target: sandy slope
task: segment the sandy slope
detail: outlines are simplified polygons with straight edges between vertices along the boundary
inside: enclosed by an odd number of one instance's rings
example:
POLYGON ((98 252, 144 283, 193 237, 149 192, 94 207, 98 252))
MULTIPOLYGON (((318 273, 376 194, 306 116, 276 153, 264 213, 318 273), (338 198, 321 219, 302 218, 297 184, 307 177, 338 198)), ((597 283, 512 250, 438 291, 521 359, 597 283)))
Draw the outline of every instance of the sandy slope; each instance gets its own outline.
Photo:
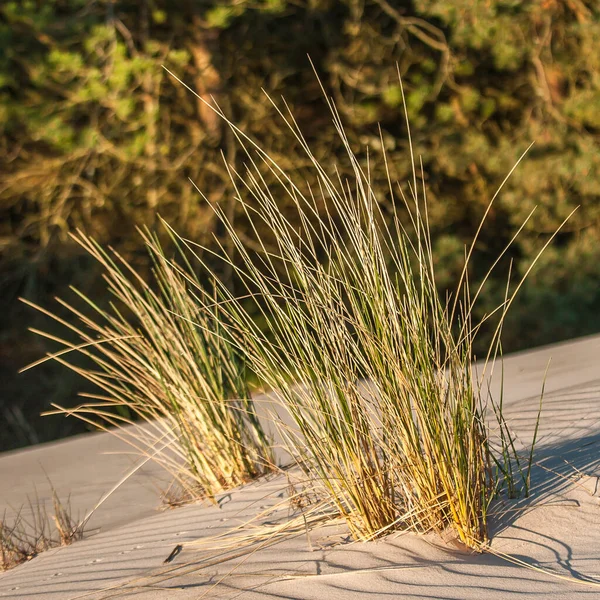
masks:
MULTIPOLYGON (((149 464, 139 471, 100 508, 90 523, 91 529, 101 531, 72 546, 46 552, 30 562, 0 576, 0 598, 47 598, 51 599, 124 597, 157 598, 287 598, 294 599, 386 597, 419 598, 575 598, 581 596, 600 599, 600 588, 569 582, 511 563, 491 555, 471 555, 432 536, 399 535, 369 544, 346 544, 343 525, 321 527, 294 538, 225 563, 205 566, 212 552, 187 547, 166 567, 161 562, 176 544, 225 531, 282 501, 288 482, 281 476, 247 486, 221 498, 220 506, 191 506, 160 513, 155 510, 159 500, 158 470, 149 464)), ((505 399, 508 418, 525 442, 531 435, 536 416, 542 379, 550 356, 537 468, 533 475, 534 499, 497 507, 511 510, 494 523, 493 548, 527 563, 569 578, 600 577, 600 335, 510 356, 504 361, 505 399)), ((132 456, 114 454, 125 446, 108 434, 92 434, 73 439, 0 456, 0 512, 8 505, 18 506, 36 486, 40 497, 48 493, 45 472, 59 491, 71 491, 73 507, 84 512, 132 466, 132 456)), ((498 394, 498 379, 491 385, 498 394)))

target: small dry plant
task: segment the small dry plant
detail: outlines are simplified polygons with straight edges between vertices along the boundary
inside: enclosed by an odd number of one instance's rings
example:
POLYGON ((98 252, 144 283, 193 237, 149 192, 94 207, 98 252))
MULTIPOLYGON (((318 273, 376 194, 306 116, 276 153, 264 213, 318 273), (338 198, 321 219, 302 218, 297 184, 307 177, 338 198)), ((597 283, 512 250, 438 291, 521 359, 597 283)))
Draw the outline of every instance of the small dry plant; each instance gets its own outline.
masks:
POLYGON ((108 429, 134 447, 136 451, 157 461, 173 475, 174 484, 184 490, 187 498, 209 497, 258 476, 271 468, 271 449, 257 416, 246 382, 243 364, 226 339, 214 314, 200 309, 207 302, 198 281, 194 279, 195 293, 190 293, 189 283, 165 257, 160 244, 150 234, 142 232, 142 237, 154 261, 154 288, 146 283, 123 258, 114 252, 107 252, 91 239, 80 233, 74 237, 104 268, 106 283, 115 300, 108 309, 101 308, 90 298, 78 293, 89 310, 81 310, 64 301, 58 300, 74 317, 73 322, 68 322, 37 306, 31 305, 57 320, 79 338, 77 344, 40 331, 35 332, 60 343, 64 349, 44 359, 54 359, 74 370, 103 390, 104 394, 91 396, 91 401, 71 409, 56 406, 54 411, 77 417, 102 429, 108 429), (82 367, 69 360, 72 352, 81 353, 93 362, 94 367, 82 367))
MULTIPOLYGON (((496 310, 474 323, 475 306, 488 276, 476 290, 469 285, 468 268, 478 237, 494 200, 490 203, 471 245, 465 249, 465 265, 455 294, 444 299, 437 290, 425 187, 420 188, 418 169, 413 158, 413 177, 407 193, 389 183, 389 191, 383 195, 372 186, 368 159, 362 163, 351 148, 334 105, 330 104, 334 125, 345 146, 354 177, 346 179, 316 160, 290 112, 278 112, 303 150, 319 186, 301 189, 295 179, 215 108, 228 123, 246 155, 246 171, 239 173, 229 166, 232 184, 239 205, 256 232, 256 239, 241 238, 224 212, 217 207, 216 213, 233 241, 234 252, 221 251, 221 257, 238 275, 248 288, 243 301, 220 284, 219 303, 204 304, 206 312, 218 305, 223 326, 257 377, 273 392, 273 418, 289 450, 326 502, 344 517, 355 540, 369 540, 399 528, 423 532, 452 530, 467 547, 482 549, 487 541, 487 520, 490 504, 503 488, 528 494, 531 457, 520 457, 500 406, 487 396, 485 384, 499 350, 502 322, 526 276, 508 286, 504 300, 496 310), (473 342, 483 322, 493 316, 495 333, 479 376, 474 375, 473 342), (248 311, 248 296, 253 300, 252 311, 260 314, 268 329, 259 327, 248 311), (385 218, 381 206, 394 207, 393 219, 385 218), (265 171, 279 184, 266 184, 265 171), (292 205, 293 216, 279 208, 292 205)), ((192 242, 181 240, 201 263, 203 255, 192 242)))
POLYGON ((33 558, 42 551, 55 547, 69 545, 83 537, 84 522, 73 519, 69 501, 63 504, 53 488, 52 495, 53 512, 49 516, 44 503, 40 503, 39 498, 34 502, 29 499, 27 505, 22 507, 12 519, 10 523, 6 520, 6 512, 0 522, 0 571, 4 571, 33 558), (29 516, 25 517, 25 511, 29 516))

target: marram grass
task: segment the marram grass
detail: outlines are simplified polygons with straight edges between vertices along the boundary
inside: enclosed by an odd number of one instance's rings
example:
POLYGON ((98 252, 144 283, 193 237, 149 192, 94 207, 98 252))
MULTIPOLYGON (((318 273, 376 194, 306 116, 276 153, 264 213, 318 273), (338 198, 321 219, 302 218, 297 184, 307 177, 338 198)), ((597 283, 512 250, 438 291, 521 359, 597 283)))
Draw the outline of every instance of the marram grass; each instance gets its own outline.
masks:
MULTIPOLYGON (((294 173, 287 173, 222 114, 246 156, 246 170, 241 174, 228 165, 235 198, 255 233, 255 239, 243 238, 219 206, 215 210, 232 243, 217 253, 246 287, 242 298, 234 295, 211 271, 197 245, 172 233, 180 248, 180 259, 193 255, 215 280, 216 294, 206 295, 187 260, 170 261, 154 237, 144 236, 154 261, 158 292, 144 283, 120 257, 110 255, 82 234, 77 239, 106 268, 106 279, 119 304, 106 312, 84 297, 94 312, 93 318, 66 304, 83 327, 65 323, 82 339, 78 346, 64 341, 65 351, 79 350, 96 362, 97 370, 72 367, 105 390, 106 396, 65 413, 118 426, 119 435, 130 421, 105 408, 124 407, 147 421, 138 444, 166 466, 188 487, 191 480, 209 495, 263 473, 272 465, 272 453, 240 370, 240 359, 273 394, 272 419, 288 450, 326 506, 344 518, 355 540, 370 540, 393 530, 440 531, 451 529, 465 545, 479 550, 486 545, 488 512, 492 500, 502 491, 528 493, 531 457, 520 458, 499 404, 487 396, 485 384, 500 347, 500 336, 505 316, 529 271, 507 290, 505 298, 495 311, 475 323, 475 307, 488 274, 478 288, 472 290, 466 274, 493 198, 465 255, 465 265, 455 293, 445 298, 437 290, 425 187, 421 188, 412 154, 413 177, 406 194, 392 185, 383 194, 370 180, 369 161, 361 162, 350 146, 334 106, 330 104, 335 128, 346 149, 353 177, 345 178, 316 160, 291 115, 279 114, 303 149, 318 185, 299 187, 294 173), (497 324, 480 377, 475 377, 473 344, 482 323, 493 316, 497 324), (127 306, 135 318, 120 313, 120 305, 127 306), (382 212, 382 205, 393 207, 392 218, 382 212)), ((60 352, 52 357, 65 362, 60 352)))
MULTIPOLYGON (((146 284, 118 254, 105 251, 89 237, 80 233, 74 237, 103 267, 105 280, 114 300, 108 309, 101 308, 90 298, 78 293, 88 310, 59 301, 72 315, 72 322, 62 320, 46 310, 36 307, 63 324, 80 339, 75 343, 36 331, 64 345, 64 350, 50 357, 68 366, 99 387, 104 393, 93 396, 91 401, 72 409, 56 407, 56 411, 75 416, 102 429, 110 427, 112 432, 132 445, 140 454, 151 456, 171 473, 178 488, 183 489, 188 497, 210 497, 264 473, 272 467, 271 448, 259 421, 247 386, 242 361, 221 333, 219 323, 214 314, 200 309, 202 303, 190 290, 189 284, 166 258, 157 240, 145 232, 142 237, 153 259, 154 287, 146 284), (91 359, 93 367, 81 367, 69 359, 74 351, 91 359), (135 419, 139 426, 130 427, 135 419)), ((203 294, 196 282, 195 295, 203 294)))
MULTIPOLYGON (((231 181, 238 204, 258 235, 250 241, 238 235, 231 221, 218 207, 215 212, 231 238, 234 250, 219 255, 237 274, 247 288, 243 302, 223 285, 219 285, 219 309, 224 329, 244 356, 247 365, 272 393, 276 407, 271 415, 294 458, 330 505, 345 519, 355 540, 370 540, 396 529, 440 532, 451 528, 466 546, 481 549, 486 543, 489 504, 504 487, 528 493, 530 462, 520 460, 500 406, 487 396, 484 383, 498 351, 503 320, 524 278, 517 282, 494 312, 497 324, 481 377, 474 377, 473 342, 483 321, 474 322, 474 311, 481 289, 471 289, 466 274, 487 210, 471 246, 466 249, 465 267, 454 295, 442 299, 437 288, 425 188, 420 189, 415 161, 407 195, 390 184, 387 193, 374 190, 367 167, 352 151, 334 106, 330 104, 334 125, 346 148, 354 176, 343 180, 335 169, 317 162, 291 115, 280 113, 296 142, 302 145, 318 186, 299 188, 295 174, 285 172, 270 156, 227 120, 246 156, 247 169, 241 175, 230 166, 231 181), (247 310, 249 296, 268 330, 259 327, 247 310), (395 207, 391 221, 381 212, 383 204, 395 207), (263 172, 268 171, 277 185, 267 184, 263 172), (293 215, 280 209, 292 205, 293 215), (275 240, 267 248, 263 239, 275 240)), ((181 240, 193 254, 196 245, 181 240)))

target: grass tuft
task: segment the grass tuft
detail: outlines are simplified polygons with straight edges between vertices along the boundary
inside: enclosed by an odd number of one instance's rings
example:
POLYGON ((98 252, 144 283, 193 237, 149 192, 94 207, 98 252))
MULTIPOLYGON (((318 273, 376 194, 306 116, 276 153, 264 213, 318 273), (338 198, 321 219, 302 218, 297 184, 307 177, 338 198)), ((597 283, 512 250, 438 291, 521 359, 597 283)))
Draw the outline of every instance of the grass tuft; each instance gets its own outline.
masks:
MULTIPOLYGON (((240 174, 228 166, 237 203, 256 233, 256 239, 241 238, 225 213, 216 207, 216 215, 229 234, 234 251, 223 250, 218 256, 240 277, 248 292, 241 301, 223 284, 218 284, 220 316, 223 326, 253 372, 271 391, 278 407, 272 416, 291 454, 323 496, 344 517, 355 540, 370 540, 396 529, 440 532, 451 528, 464 545, 481 550, 486 544, 489 503, 502 491, 527 493, 532 456, 520 458, 501 407, 485 393, 485 383, 500 349, 500 337, 505 316, 532 265, 523 278, 507 285, 506 299, 495 310, 475 323, 475 306, 491 270, 476 290, 469 286, 468 272, 478 237, 495 198, 490 203, 466 255, 463 273, 454 294, 443 299, 437 289, 425 187, 418 183, 423 178, 412 158, 413 176, 406 193, 390 181, 387 194, 375 189, 370 178, 369 159, 361 161, 351 148, 334 105, 330 104, 334 126, 345 146, 354 177, 342 180, 335 168, 318 163, 290 112, 278 111, 293 137, 303 148, 318 185, 301 189, 294 174, 285 171, 216 108, 212 108, 228 123, 246 156, 246 170, 240 174), (495 331, 480 378, 474 375, 474 341, 482 325, 492 317, 496 319, 495 331), (251 309, 268 325, 265 331, 248 315, 248 296, 254 301, 251 309), (394 207, 391 220, 381 206, 394 207), (266 184, 265 172, 280 185, 266 184), (292 216, 280 207, 292 205, 292 216), (267 248, 264 239, 275 240, 267 248)), ((181 240, 190 252, 195 252, 195 244, 181 240)), ((508 246, 493 266, 499 264, 508 246)))
POLYGON ((83 537, 85 522, 73 519, 69 502, 63 503, 58 496, 56 490, 52 487, 52 498, 53 510, 50 516, 44 504, 40 502, 37 498, 35 502, 28 500, 27 511, 24 505, 9 524, 5 513, 0 521, 0 571, 4 571, 32 559, 44 550, 56 547, 69 545, 83 537), (25 517, 26 511, 30 516, 25 517))
POLYGON ((68 366, 105 392, 91 396, 91 401, 71 409, 56 406, 54 411, 77 417, 102 429, 108 429, 129 443, 141 454, 152 457, 173 475, 174 485, 184 490, 186 497, 212 497, 221 491, 243 483, 271 469, 271 448, 258 420, 245 378, 244 365, 222 334, 214 314, 201 309, 204 293, 195 279, 196 291, 192 295, 188 281, 181 276, 177 267, 166 259, 157 239, 143 231, 142 238, 153 259, 154 288, 145 282, 118 253, 106 251, 82 232, 73 237, 104 269, 106 283, 114 299, 109 308, 103 309, 90 298, 78 292, 88 310, 81 310, 63 300, 59 301, 81 325, 68 322, 39 307, 32 305, 65 326, 80 339, 77 344, 40 331, 35 332, 61 344, 64 349, 47 357, 68 366), (81 367, 71 360, 73 353, 84 354, 93 366, 81 367))

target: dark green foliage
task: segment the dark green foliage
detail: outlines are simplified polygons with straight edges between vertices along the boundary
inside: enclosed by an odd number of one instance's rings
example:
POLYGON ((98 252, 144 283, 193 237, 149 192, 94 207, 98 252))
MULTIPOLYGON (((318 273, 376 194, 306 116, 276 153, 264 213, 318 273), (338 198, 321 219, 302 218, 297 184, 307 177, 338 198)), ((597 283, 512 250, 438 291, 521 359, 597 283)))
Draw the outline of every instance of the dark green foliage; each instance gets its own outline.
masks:
MULTIPOLYGON (((188 182, 188 176, 232 217, 236 213, 220 151, 233 164, 241 165, 229 132, 215 115, 160 68, 164 63, 206 99, 210 96, 289 171, 293 165, 304 176, 301 155, 290 143, 260 87, 277 100, 284 95, 320 162, 339 160, 341 171, 348 170, 306 54, 310 55, 328 93, 333 96, 355 149, 366 143, 374 155, 381 154, 378 122, 394 179, 406 181, 410 168, 395 62, 403 77, 417 154, 423 156, 441 288, 452 288, 462 266, 463 251, 496 187, 532 140, 536 145, 505 187, 491 214, 469 277, 476 283, 534 205, 540 205, 511 252, 514 273, 523 274, 535 253, 574 206, 582 206, 530 278, 505 325, 505 351, 600 330, 600 246, 597 242, 600 231, 600 8, 594 0, 421 0, 414 2, 383 0, 246 0, 169 2, 165 0, 26 0, 0 3, 0 281, 2 288, 0 355, 31 346, 23 331, 31 318, 15 307, 18 294, 42 303, 77 278, 94 285, 93 271, 82 273, 82 263, 66 235, 76 227, 115 247, 144 271, 133 233, 134 225, 154 226, 158 212, 183 234, 206 244, 214 234, 228 243, 206 206, 188 182)), ((15 357, 1 380, 0 419, 15 400, 38 411, 58 384, 36 389, 31 379, 15 382, 12 372, 15 357)), ((503 293, 509 261, 487 288, 487 306, 496 306, 503 293)), ((380 167, 371 176, 383 184, 386 172, 380 167)), ((239 214, 235 225, 242 230, 247 224, 239 214)), ((24 363, 28 361, 30 349, 21 351, 24 363)))

